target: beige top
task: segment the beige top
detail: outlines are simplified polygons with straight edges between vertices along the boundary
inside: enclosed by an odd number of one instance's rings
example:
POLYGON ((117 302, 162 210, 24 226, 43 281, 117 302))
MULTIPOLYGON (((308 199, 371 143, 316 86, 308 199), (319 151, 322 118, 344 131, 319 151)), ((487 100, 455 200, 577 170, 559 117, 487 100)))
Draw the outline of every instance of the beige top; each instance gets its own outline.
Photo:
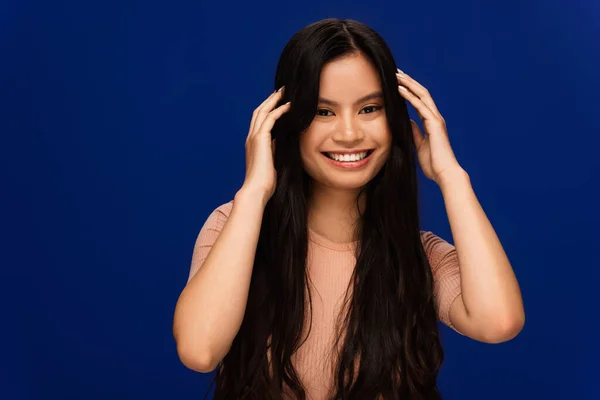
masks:
MULTIPOLYGON (((335 330, 334 325, 354 268, 356 260, 353 252, 356 243, 335 243, 309 229, 307 267, 310 278, 313 307, 312 325, 309 337, 296 353, 292 356, 292 360, 307 391, 307 400, 325 400, 334 380, 331 356, 335 330)), ((449 309, 454 299, 461 293, 459 264, 455 247, 429 231, 421 231, 422 242, 433 272, 435 300, 439 319, 448 326, 454 329, 449 319, 449 309)), ((233 200, 214 209, 206 221, 198 236, 189 277, 190 280, 201 266, 224 225, 232 209, 233 200)), ((304 329, 308 330, 309 314, 304 329)))

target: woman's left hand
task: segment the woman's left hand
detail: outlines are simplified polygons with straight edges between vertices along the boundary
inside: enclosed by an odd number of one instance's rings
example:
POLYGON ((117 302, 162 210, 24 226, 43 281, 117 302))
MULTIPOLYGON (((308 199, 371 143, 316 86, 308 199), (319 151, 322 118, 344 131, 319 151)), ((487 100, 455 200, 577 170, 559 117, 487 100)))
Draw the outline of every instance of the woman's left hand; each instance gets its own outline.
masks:
POLYGON ((428 90, 402 71, 398 70, 397 77, 399 84, 398 88, 400 95, 413 105, 423 124, 425 135, 423 135, 415 121, 411 120, 412 129, 419 162, 425 176, 440 185, 443 176, 449 175, 453 172, 462 170, 455 156, 449 141, 445 120, 439 112, 428 90))

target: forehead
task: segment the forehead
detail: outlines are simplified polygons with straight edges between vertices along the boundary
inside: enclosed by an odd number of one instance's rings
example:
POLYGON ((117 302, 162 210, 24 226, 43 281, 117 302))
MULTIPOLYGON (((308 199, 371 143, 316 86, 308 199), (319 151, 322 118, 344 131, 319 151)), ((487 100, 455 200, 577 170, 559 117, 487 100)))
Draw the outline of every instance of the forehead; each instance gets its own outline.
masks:
MULTIPOLYGON (((381 85, 379 76, 374 67, 368 59, 362 55, 352 55, 332 61, 325 65, 322 70, 320 80, 320 95, 339 100, 349 96, 354 97, 361 97, 374 91, 381 90, 381 85)), ((352 100, 352 98, 346 100, 352 100)))

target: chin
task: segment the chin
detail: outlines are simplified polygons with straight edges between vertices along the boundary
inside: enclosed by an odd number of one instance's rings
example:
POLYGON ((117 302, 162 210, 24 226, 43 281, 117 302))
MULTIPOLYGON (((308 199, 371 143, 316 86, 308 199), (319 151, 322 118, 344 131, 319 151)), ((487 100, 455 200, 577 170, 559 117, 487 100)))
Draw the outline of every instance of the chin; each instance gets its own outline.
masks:
POLYGON ((332 189, 338 190, 351 191, 357 191, 366 185, 372 180, 375 175, 371 174, 365 175, 345 176, 337 176, 332 174, 320 175, 322 176, 318 179, 322 184, 322 185, 332 189))

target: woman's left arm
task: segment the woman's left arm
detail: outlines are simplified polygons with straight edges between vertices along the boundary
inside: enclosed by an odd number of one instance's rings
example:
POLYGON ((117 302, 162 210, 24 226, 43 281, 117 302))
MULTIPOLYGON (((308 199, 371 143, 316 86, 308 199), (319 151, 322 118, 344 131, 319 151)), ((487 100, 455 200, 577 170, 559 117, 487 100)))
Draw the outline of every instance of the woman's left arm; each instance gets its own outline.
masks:
POLYGON ((399 94, 415 107, 424 127, 423 135, 417 124, 411 120, 412 129, 419 162, 425 176, 437 183, 442 192, 459 263, 461 287, 461 294, 452 303, 449 313, 449 319, 456 330, 473 339, 489 343, 500 343, 511 339, 519 333, 524 325, 525 317, 521 293, 517 280, 507 256, 490 222, 486 216, 472 188, 469 176, 457 161, 449 141, 445 121, 439 112, 428 90, 399 69, 397 74, 399 94))
POLYGON ((461 294, 453 302, 450 308, 449 318, 456 329, 465 335, 477 340, 489 343, 500 343, 514 338, 524 326, 525 316, 521 293, 516 277, 502 245, 475 194, 468 175, 463 169, 459 168, 455 170, 446 170, 437 181, 442 192, 460 268, 461 294))

